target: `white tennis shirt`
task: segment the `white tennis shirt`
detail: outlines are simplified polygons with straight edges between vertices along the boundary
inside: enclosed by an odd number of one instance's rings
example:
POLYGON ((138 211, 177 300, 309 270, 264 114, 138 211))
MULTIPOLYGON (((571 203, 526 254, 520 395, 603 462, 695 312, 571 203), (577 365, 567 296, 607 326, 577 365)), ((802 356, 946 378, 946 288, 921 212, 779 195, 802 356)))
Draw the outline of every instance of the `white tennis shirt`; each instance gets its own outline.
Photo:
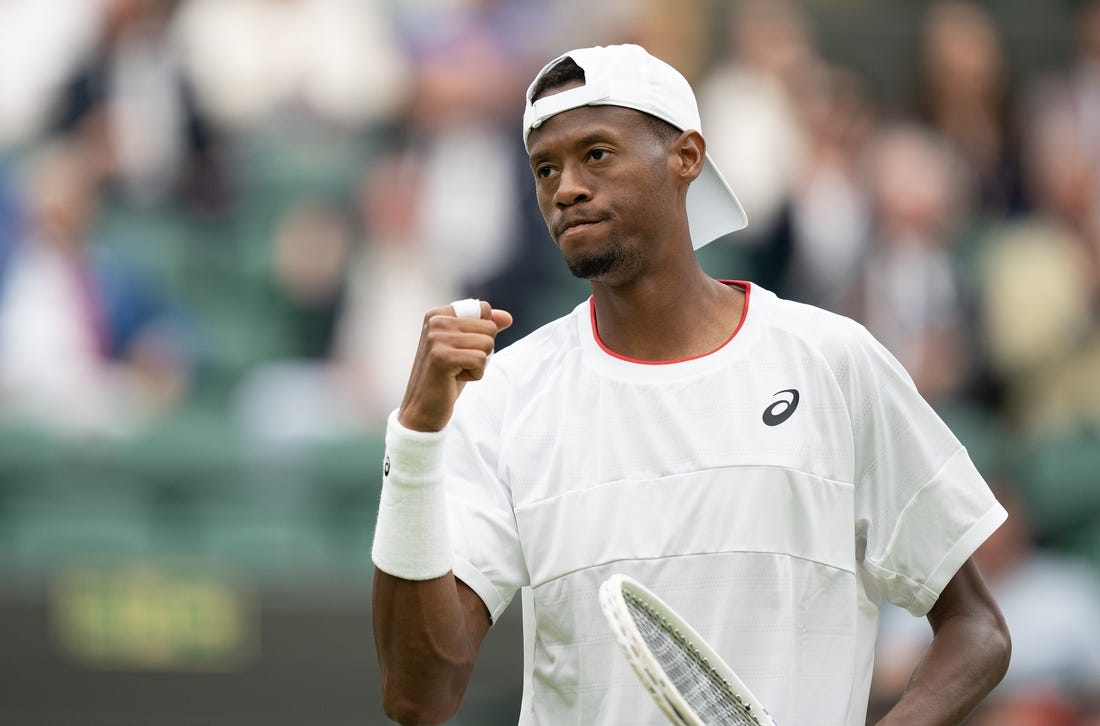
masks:
POLYGON ((455 574, 477 592, 495 620, 522 587, 525 631, 525 685, 520 722, 525 726, 664 725, 664 717, 636 679, 606 627, 596 594, 600 583, 614 572, 626 573, 652 589, 685 617, 744 680, 782 726, 863 726, 865 718, 879 605, 882 598, 923 616, 960 566, 1006 516, 953 434, 918 394, 902 366, 862 328, 850 319, 781 299, 757 285, 735 283, 746 289, 746 312, 737 333, 720 349, 701 357, 658 365, 625 359, 601 346, 589 302, 497 353, 482 381, 466 386, 449 427, 444 457, 455 574))

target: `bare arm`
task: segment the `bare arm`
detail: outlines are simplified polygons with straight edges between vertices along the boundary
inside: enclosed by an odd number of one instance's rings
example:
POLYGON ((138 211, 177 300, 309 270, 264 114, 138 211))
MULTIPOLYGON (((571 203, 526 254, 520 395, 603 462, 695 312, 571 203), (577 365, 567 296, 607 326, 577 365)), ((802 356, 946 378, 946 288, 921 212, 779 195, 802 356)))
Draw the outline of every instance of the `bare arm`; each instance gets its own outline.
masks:
POLYGON ((373 593, 373 623, 375 642, 382 674, 383 708, 390 718, 406 726, 443 723, 457 712, 469 681, 480 645, 491 623, 488 611, 480 598, 466 584, 449 573, 433 580, 421 581, 405 580, 376 569, 373 593))
POLYGON ((1011 649, 1010 635, 1001 613, 974 563, 968 559, 945 588, 927 616, 933 631, 933 640, 916 667, 899 701, 880 722, 878 726, 944 726, 960 724, 1002 679, 1008 667, 1011 649))
MULTIPOLYGON (((388 717, 406 726, 443 723, 455 715, 461 703, 482 641, 491 624, 489 613, 479 596, 451 572, 429 579, 407 579, 376 567, 372 603, 373 632, 382 675, 383 707, 388 717)), ((428 432, 442 431, 451 418, 455 402, 467 382, 481 379, 498 332, 511 324, 511 316, 482 302, 480 319, 457 318, 450 306, 433 309, 425 316, 419 347, 397 419, 400 426, 411 431, 428 432)), ((439 519, 418 521, 415 508, 408 526, 402 519, 387 519, 387 533, 376 544, 390 543, 382 552, 414 552, 418 540, 402 541, 405 532, 441 531, 437 525, 445 525, 445 510, 430 506, 439 519)), ((387 492, 415 492, 438 505, 443 494, 438 474, 429 474, 423 479, 409 478, 397 489, 384 489, 383 508, 387 492)), ((392 572, 420 578, 415 572, 406 573, 392 564, 402 559, 390 557, 392 572)), ((396 486, 392 480, 383 487, 396 486)))

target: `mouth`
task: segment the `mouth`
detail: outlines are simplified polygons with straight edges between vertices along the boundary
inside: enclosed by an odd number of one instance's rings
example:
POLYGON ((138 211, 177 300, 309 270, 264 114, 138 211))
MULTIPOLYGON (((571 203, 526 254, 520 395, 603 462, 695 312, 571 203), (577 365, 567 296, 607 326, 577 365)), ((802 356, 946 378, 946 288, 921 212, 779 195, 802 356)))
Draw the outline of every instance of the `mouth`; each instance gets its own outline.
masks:
POLYGON ((557 236, 559 239, 565 237, 586 232, 605 220, 600 219, 580 219, 572 220, 559 226, 557 236))

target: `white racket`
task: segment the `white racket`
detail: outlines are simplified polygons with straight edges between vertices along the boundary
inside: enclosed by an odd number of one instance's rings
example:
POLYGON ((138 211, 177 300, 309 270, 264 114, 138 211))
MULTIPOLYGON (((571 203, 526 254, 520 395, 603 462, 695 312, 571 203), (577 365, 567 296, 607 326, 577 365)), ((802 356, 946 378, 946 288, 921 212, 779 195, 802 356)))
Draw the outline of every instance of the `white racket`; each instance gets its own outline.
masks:
POLYGON ((775 722, 743 682, 693 628, 655 594, 628 576, 616 574, 604 581, 599 590, 600 603, 614 636, 640 680, 672 723, 681 726, 775 726, 775 722))

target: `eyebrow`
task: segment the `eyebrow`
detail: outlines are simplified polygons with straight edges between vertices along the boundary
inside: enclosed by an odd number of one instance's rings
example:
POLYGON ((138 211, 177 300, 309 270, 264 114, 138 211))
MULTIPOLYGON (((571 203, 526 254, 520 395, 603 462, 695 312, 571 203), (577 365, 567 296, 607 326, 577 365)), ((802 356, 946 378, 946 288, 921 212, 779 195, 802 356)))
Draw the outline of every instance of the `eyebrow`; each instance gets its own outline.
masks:
MULTIPOLYGON (((597 127, 574 139, 568 141, 570 149, 574 149, 587 147, 601 142, 612 141, 616 141, 621 134, 617 134, 610 129, 603 127, 597 127)), ((540 163, 550 155, 549 151, 536 146, 536 150, 530 155, 530 164, 533 166, 540 163)))

